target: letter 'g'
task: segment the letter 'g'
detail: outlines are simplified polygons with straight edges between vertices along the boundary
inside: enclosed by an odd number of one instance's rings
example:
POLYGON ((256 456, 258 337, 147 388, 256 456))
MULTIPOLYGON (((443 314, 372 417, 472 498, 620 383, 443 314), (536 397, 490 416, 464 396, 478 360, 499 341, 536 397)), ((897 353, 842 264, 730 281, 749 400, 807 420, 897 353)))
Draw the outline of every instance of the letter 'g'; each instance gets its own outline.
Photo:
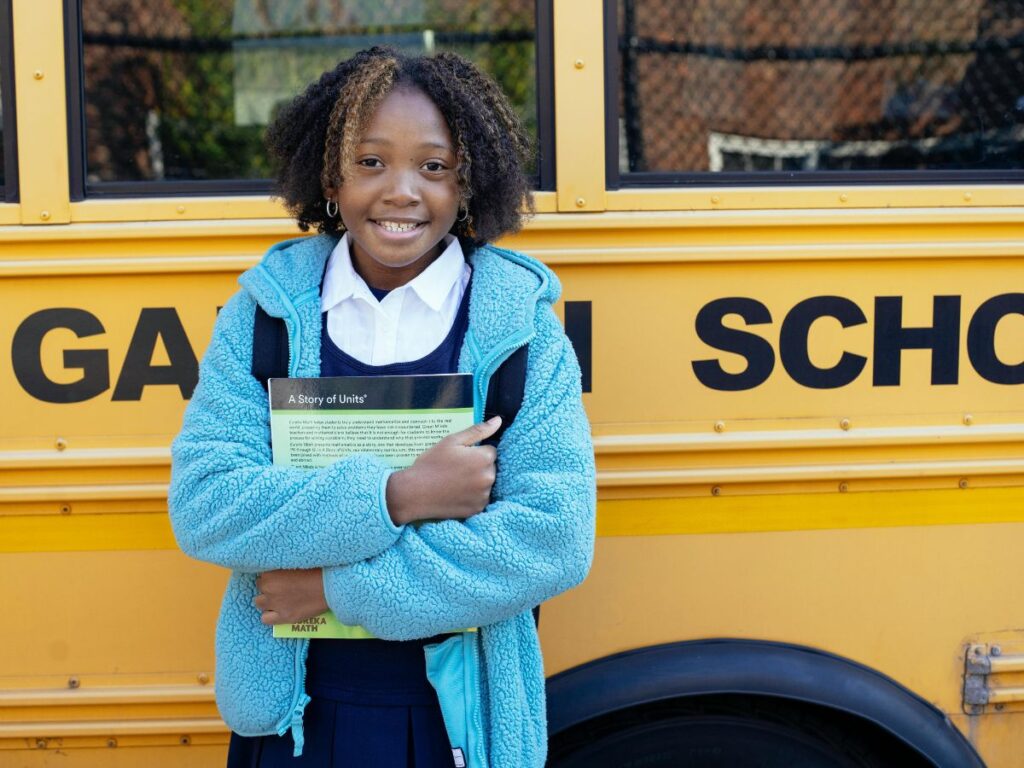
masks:
POLYGON ((84 310, 73 308, 50 308, 35 312, 21 323, 14 334, 11 353, 13 370, 19 383, 29 395, 45 402, 58 403, 78 403, 94 397, 109 388, 109 361, 107 349, 63 350, 63 363, 66 369, 82 369, 82 375, 78 380, 68 383, 56 382, 47 377, 42 367, 41 348, 44 337, 52 330, 62 328, 70 330, 80 338, 101 334, 106 331, 98 318, 84 310))

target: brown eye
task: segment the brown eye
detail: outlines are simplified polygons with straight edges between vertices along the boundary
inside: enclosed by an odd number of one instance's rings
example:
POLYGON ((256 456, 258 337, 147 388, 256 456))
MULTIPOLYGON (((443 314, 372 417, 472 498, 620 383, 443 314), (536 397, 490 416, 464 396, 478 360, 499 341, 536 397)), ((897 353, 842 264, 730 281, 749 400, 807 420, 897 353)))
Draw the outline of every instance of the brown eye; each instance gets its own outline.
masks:
POLYGON ((423 168, 429 172, 436 173, 442 172, 447 169, 445 165, 438 161, 429 161, 426 163, 424 163, 423 168))

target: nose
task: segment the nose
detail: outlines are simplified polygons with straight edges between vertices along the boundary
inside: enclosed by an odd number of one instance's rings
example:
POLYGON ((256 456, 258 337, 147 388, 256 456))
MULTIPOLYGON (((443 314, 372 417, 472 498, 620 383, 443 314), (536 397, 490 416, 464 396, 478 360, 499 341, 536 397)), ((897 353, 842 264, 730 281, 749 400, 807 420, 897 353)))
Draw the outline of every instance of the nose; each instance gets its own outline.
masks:
POLYGON ((402 169, 396 169, 389 174, 388 183, 385 189, 384 202, 399 207, 407 207, 416 205, 420 202, 421 196, 418 183, 418 174, 414 171, 402 169))

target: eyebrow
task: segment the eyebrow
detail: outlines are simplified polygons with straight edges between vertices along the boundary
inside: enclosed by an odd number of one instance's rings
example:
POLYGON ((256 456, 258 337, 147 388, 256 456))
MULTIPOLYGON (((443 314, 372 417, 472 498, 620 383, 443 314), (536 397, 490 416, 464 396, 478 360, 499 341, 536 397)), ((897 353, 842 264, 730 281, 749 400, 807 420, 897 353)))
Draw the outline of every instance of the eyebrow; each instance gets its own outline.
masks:
MULTIPOLYGON (((368 137, 359 142, 362 144, 377 144, 386 145, 390 146, 394 143, 384 138, 368 137)), ((420 148, 435 148, 452 151, 451 145, 438 142, 424 142, 419 145, 420 148)))

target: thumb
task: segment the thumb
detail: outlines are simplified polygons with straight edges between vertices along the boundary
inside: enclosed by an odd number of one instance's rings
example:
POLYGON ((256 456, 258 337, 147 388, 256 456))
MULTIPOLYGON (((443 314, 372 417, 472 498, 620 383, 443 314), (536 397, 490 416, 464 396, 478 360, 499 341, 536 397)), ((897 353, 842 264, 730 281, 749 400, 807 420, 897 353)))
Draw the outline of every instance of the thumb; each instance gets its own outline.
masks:
POLYGON ((459 445, 464 446, 472 446, 486 439, 492 435, 500 428, 501 422, 501 416, 495 416, 485 422, 474 424, 466 429, 452 435, 454 442, 459 445))

